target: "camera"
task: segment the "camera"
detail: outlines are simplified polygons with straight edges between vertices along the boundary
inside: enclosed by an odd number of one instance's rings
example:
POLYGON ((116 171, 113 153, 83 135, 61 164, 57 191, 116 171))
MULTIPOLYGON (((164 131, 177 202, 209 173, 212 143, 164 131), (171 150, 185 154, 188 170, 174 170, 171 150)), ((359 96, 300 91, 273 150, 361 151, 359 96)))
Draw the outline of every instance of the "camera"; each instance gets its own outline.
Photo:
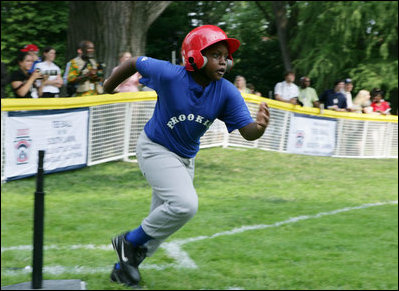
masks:
POLYGON ((57 70, 44 70, 42 73, 43 75, 56 76, 58 74, 57 70))
POLYGON ((41 74, 43 75, 54 76, 58 75, 58 71, 56 70, 47 70, 41 71, 41 70, 37 68, 36 71, 43 73, 41 74))

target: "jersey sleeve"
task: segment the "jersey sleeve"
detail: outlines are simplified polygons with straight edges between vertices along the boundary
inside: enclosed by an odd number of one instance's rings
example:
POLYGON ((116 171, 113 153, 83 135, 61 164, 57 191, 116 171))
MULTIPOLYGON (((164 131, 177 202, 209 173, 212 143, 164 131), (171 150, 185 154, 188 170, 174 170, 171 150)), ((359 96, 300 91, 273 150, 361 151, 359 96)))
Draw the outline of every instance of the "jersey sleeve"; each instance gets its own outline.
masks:
POLYGON ((227 97, 225 101, 223 111, 218 118, 225 123, 229 133, 236 129, 239 129, 253 122, 251 115, 245 102, 239 91, 235 87, 229 89, 227 97))
POLYGON ((142 77, 139 82, 144 85, 157 91, 161 88, 162 82, 168 80, 173 79, 174 75, 174 71, 176 66, 166 61, 156 59, 144 56, 140 56, 137 60, 136 64, 136 68, 138 72, 142 75, 142 77))

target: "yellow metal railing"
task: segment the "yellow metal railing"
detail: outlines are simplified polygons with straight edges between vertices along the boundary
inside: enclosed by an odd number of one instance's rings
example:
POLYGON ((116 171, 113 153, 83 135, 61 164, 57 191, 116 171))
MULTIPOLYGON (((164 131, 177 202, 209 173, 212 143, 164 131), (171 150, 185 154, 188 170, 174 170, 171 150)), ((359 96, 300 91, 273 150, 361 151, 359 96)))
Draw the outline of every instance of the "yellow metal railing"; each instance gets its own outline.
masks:
MULTIPOLYGON (((45 110, 48 109, 65 109, 85 107, 108 104, 119 103, 147 101, 151 101, 156 100, 157 96, 156 91, 143 91, 139 92, 133 92, 113 94, 108 94, 82 97, 60 98, 43 98, 33 99, 29 98, 1 99, 1 111, 45 110)), ((248 102, 257 103, 266 102, 269 107, 303 114, 314 115, 332 118, 341 118, 368 121, 377 121, 398 123, 398 116, 393 115, 362 114, 347 112, 338 112, 330 110, 323 110, 322 112, 317 108, 309 108, 282 102, 250 94, 243 94, 244 99, 248 102)))

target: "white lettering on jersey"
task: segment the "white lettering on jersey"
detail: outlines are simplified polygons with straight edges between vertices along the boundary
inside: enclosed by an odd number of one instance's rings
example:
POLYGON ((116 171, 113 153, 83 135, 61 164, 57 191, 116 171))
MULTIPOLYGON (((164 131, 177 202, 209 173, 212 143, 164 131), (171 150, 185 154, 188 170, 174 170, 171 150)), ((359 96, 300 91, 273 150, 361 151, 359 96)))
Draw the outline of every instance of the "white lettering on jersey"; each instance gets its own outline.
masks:
POLYGON ((169 121, 167 122, 167 126, 172 129, 174 129, 175 125, 179 123, 180 122, 190 122, 195 121, 196 123, 203 124, 207 129, 211 126, 212 122, 211 120, 205 119, 203 116, 199 115, 189 114, 186 116, 185 114, 181 114, 177 117, 171 117, 169 121))
POLYGON ((203 117, 199 115, 197 115, 196 122, 201 123, 202 123, 203 119, 203 117))

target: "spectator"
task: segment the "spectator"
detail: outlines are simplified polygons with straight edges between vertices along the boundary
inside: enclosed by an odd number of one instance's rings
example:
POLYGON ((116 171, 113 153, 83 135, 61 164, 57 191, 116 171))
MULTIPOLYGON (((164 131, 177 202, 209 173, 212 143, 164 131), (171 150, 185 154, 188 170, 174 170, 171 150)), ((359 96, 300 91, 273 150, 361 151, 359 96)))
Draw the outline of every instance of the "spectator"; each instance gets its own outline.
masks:
POLYGON ((9 82, 9 78, 7 70, 6 65, 5 63, 1 62, 1 98, 6 98, 6 94, 5 89, 6 86, 9 82))
POLYGON ((19 69, 11 74, 10 78, 11 86, 14 92, 15 97, 30 98, 37 98, 41 95, 42 87, 38 87, 35 83, 36 80, 43 77, 39 70, 35 70, 30 76, 28 72, 32 66, 34 61, 32 55, 27 52, 19 52, 16 60, 19 67, 19 69))
POLYGON ((276 100, 288 103, 294 104, 298 104, 299 89, 297 85, 294 84, 295 78, 295 74, 293 71, 289 71, 284 74, 285 80, 276 84, 274 90, 275 98, 276 100))
POLYGON ((246 80, 243 76, 239 75, 237 75, 235 78, 234 84, 236 87, 240 92, 241 93, 251 93, 250 89, 248 87, 247 89, 246 80))
POLYGON ((255 90, 255 86, 251 83, 249 83, 248 82, 247 87, 250 91, 250 94, 253 94, 258 96, 262 96, 262 94, 258 91, 255 90))
POLYGON ((344 85, 343 92, 346 98, 347 106, 348 109, 351 110, 353 105, 352 98, 352 93, 351 93, 353 89, 353 84, 351 79, 349 78, 348 78, 344 80, 344 85))
POLYGON ((373 112, 373 108, 369 105, 371 105, 370 97, 371 98, 370 92, 367 90, 360 90, 356 96, 353 101, 353 105, 351 111, 355 112, 356 113, 371 113, 373 112))
MULTIPOLYGON (((72 97, 75 94, 76 90, 76 84, 68 84, 68 76, 70 68, 71 62, 70 60, 69 62, 67 62, 65 70, 63 77, 63 82, 64 86, 66 89, 66 93, 68 97, 72 97)), ((83 48, 79 47, 77 49, 77 57, 81 57, 82 55, 82 49, 83 48)))
POLYGON ((27 52, 32 56, 34 61, 32 66, 30 70, 28 72, 30 75, 34 71, 37 64, 41 62, 42 62, 42 60, 39 56, 39 49, 36 45, 32 44, 27 44, 29 45, 26 45, 19 51, 23 52, 27 52))
MULTIPOLYGON (((122 83, 116 88, 115 87, 115 92, 135 92, 139 91, 139 78, 142 76, 137 72, 131 76, 122 83)), ((119 55, 119 65, 131 58, 132 56, 130 52, 124 52, 119 55)), ((118 68, 118 66, 114 68, 113 69, 112 73, 113 72, 118 68)))
POLYGON ((87 96, 101 94, 103 93, 102 83, 103 79, 102 69, 95 59, 95 49, 94 44, 90 41, 82 41, 79 46, 82 48, 82 56, 79 56, 71 60, 70 69, 68 75, 68 83, 77 84, 76 92, 74 96, 87 96))
MULTIPOLYGON (((326 104, 327 97, 329 94, 333 94, 335 93, 334 89, 328 89, 323 92, 321 96, 319 96, 319 101, 324 104, 325 102, 326 104)), ((340 87, 336 89, 340 90, 338 91, 342 93, 344 92, 344 81, 338 80, 333 84, 336 84, 340 87)))
POLYGON ((314 88, 310 87, 311 81, 309 77, 305 76, 304 76, 300 78, 300 84, 298 100, 304 107, 315 107, 319 108, 320 107, 319 98, 318 98, 316 90, 314 88))
POLYGON ((384 97, 384 92, 380 89, 374 88, 371 93, 372 102, 371 105, 372 109, 373 107, 373 112, 375 112, 384 115, 390 115, 390 112, 391 108, 389 103, 383 99, 384 97))
POLYGON ((42 85, 39 83, 43 82, 43 94, 39 97, 59 97, 60 89, 58 89, 62 86, 63 82, 61 75, 61 71, 59 67, 54 63, 56 53, 55 49, 49 46, 43 49, 43 62, 37 64, 35 68, 40 70, 44 77, 43 80, 38 80, 39 86, 42 85))
POLYGON ((325 108, 328 109, 338 111, 347 111, 347 104, 345 95, 342 92, 344 85, 345 84, 343 80, 336 80, 334 84, 334 88, 325 91, 320 98, 320 100, 324 100, 325 104, 325 108))

